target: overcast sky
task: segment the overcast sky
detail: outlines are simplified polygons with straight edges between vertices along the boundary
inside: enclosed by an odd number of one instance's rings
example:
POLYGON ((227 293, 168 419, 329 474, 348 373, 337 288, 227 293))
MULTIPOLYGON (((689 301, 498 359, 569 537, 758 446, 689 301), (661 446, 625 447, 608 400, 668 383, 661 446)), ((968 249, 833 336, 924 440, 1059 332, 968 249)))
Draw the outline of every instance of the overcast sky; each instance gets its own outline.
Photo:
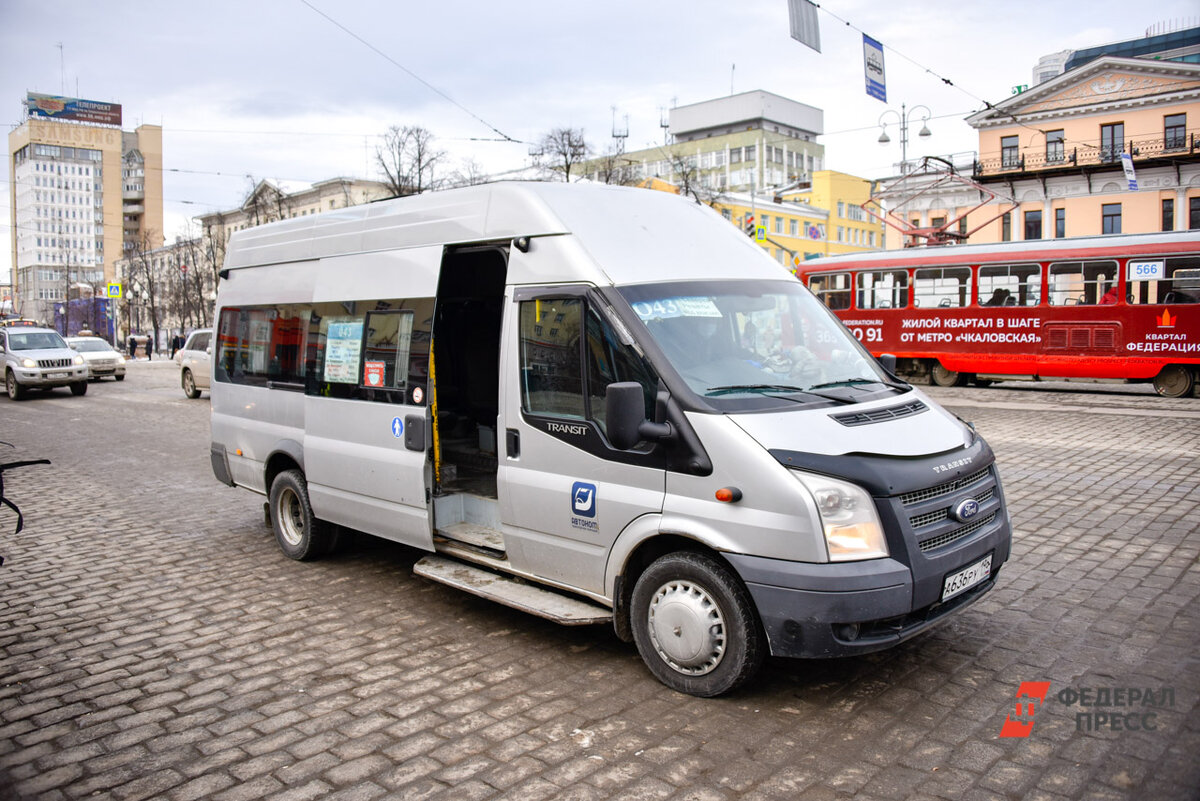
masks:
MULTIPOLYGON (((378 178, 373 156, 381 133, 391 125, 422 125, 434 133, 452 168, 471 157, 493 174, 527 165, 529 143, 556 126, 580 127, 597 151, 610 144, 614 113, 621 128, 628 115, 628 151, 663 142, 659 121, 669 108, 758 88, 824 109, 826 167, 866 177, 887 176, 901 157, 895 114, 889 114, 891 145, 878 145, 880 116, 903 103, 928 106, 933 137, 917 139, 922 113, 916 113, 908 156, 973 152, 977 135, 962 119, 984 103, 1005 100, 1017 84, 1028 84, 1039 56, 1138 37, 1157 22, 1200 22, 1196 0, 983 3, 960 0, 826 0, 819 12, 821 54, 789 38, 787 0, 577 3, 569 0, 490 2, 383 0, 122 0, 0 0, 0 118, 10 129, 21 122, 26 91, 121 103, 127 131, 144 122, 163 125, 166 234, 170 240, 194 215, 239 206, 254 181, 265 178, 306 183, 338 176, 378 178), (864 94, 861 30, 885 44, 888 103, 864 94)), ((10 270, 10 201, 6 160, 0 226, 6 243, 0 254, 0 281, 10 270)))

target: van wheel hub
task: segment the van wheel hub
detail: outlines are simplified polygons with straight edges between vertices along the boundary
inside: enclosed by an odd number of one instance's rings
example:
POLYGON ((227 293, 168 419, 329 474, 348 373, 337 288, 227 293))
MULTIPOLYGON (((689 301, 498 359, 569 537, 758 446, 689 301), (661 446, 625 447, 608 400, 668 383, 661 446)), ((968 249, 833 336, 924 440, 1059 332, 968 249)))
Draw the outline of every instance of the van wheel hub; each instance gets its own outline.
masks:
POLYGON ((659 656, 675 670, 690 675, 704 675, 717 668, 726 652, 725 625, 719 606, 704 588, 690 581, 673 581, 660 586, 651 601, 648 612, 649 632, 654 647, 659 656))

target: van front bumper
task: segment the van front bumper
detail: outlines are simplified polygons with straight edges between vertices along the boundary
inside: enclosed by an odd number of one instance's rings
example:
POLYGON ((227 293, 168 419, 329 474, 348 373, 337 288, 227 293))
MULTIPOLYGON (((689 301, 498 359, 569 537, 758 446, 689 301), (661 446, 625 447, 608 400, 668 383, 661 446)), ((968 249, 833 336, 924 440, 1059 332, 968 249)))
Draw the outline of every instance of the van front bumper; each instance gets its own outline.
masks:
POLYGON ((773 656, 800 658, 825 658, 851 656, 883 650, 926 631, 953 613, 973 603, 993 587, 1001 562, 994 553, 991 572, 987 580, 943 602, 936 602, 920 609, 912 609, 913 583, 910 567, 890 558, 854 562, 818 564, 794 562, 737 554, 723 553, 747 587, 757 607, 773 656))

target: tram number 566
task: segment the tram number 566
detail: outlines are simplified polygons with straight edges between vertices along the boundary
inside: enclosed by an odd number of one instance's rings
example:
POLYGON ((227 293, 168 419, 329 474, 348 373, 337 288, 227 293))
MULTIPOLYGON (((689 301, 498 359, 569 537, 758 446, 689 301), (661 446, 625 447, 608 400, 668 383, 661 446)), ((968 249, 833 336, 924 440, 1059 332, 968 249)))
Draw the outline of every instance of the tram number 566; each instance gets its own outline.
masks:
POLYGON ((859 341, 872 342, 882 342, 882 332, 880 328, 863 328, 855 327, 850 329, 853 334, 859 341))

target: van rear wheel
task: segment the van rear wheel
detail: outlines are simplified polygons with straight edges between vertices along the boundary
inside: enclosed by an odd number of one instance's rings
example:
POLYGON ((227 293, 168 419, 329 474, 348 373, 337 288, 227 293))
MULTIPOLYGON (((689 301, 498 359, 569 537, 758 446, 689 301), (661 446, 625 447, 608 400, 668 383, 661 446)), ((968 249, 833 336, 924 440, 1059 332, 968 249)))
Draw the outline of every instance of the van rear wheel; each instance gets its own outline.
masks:
POLYGON ((288 470, 278 474, 272 483, 269 499, 271 524, 279 547, 287 557, 300 561, 308 561, 316 559, 331 551, 335 541, 333 526, 314 517, 309 499, 305 479, 300 470, 288 470))
POLYGON ((692 552, 674 552, 655 560, 636 582, 631 599, 631 621, 635 643, 644 662, 660 682, 677 691, 701 697, 711 697, 737 690, 756 674, 766 657, 765 642, 750 595, 734 574, 714 557, 692 552))
POLYGON ((1191 393, 1195 384, 1195 380, 1191 371, 1187 366, 1179 365, 1169 365, 1162 369, 1158 375, 1153 379, 1153 386, 1158 395, 1171 398, 1186 397, 1191 393))

